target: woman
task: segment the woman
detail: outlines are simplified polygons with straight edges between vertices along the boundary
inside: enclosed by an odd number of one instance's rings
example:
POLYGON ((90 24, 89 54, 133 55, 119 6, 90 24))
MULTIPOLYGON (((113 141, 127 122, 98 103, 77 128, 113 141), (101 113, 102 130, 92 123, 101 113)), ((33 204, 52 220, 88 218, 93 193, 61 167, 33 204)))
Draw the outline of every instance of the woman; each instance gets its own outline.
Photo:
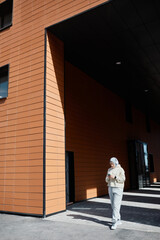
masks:
POLYGON ((109 168, 105 180, 108 184, 108 188, 109 196, 111 201, 112 213, 112 224, 111 229, 114 230, 117 228, 117 225, 121 224, 121 220, 120 211, 122 197, 123 193, 125 177, 125 173, 123 169, 120 165, 117 158, 113 157, 110 160, 110 162, 111 168, 109 168))

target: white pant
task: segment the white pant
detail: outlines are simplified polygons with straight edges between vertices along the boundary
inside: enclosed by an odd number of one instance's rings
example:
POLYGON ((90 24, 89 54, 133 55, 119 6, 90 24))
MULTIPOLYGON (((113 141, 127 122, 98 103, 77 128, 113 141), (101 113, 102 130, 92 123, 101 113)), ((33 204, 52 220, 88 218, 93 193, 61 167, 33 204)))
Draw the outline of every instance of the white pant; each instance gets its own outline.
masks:
POLYGON ((121 203, 123 194, 123 188, 115 187, 110 187, 108 188, 109 196, 111 201, 112 211, 112 223, 114 223, 121 219, 120 212, 121 203))

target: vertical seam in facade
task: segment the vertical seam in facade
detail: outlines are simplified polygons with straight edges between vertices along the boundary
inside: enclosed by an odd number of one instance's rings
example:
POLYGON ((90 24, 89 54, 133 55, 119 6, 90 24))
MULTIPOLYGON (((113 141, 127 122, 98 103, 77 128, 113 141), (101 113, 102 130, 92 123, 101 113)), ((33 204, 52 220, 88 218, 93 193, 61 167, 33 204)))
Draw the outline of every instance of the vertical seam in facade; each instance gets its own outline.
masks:
POLYGON ((46 48, 47 36, 47 31, 45 28, 44 50, 44 108, 43 129, 43 217, 46 217, 46 54, 47 46, 46 48))
POLYGON ((67 209, 66 193, 66 90, 65 92, 66 88, 65 73, 66 64, 65 63, 65 45, 63 41, 64 60, 64 139, 65 137, 64 142, 65 158, 65 195, 66 209, 67 209))

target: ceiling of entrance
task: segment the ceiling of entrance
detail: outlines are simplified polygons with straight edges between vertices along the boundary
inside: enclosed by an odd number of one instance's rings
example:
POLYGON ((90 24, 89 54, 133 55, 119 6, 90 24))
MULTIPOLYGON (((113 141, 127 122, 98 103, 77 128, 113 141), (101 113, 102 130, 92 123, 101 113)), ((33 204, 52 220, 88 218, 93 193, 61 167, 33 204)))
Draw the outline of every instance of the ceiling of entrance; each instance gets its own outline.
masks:
POLYGON ((160 123, 160 0, 113 0, 108 3, 102 5, 57 24, 49 28, 57 37, 64 41, 65 47, 65 58, 102 84, 130 102, 154 119, 160 123))

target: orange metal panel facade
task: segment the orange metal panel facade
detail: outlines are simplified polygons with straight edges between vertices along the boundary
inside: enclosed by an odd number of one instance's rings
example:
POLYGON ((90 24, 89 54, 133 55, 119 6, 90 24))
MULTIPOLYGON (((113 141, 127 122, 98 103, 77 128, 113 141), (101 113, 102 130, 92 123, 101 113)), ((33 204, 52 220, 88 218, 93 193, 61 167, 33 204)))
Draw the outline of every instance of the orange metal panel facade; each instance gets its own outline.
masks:
MULTIPOLYGON (((43 194, 43 162, 44 110, 44 74, 45 38, 45 28, 67 18, 91 8, 105 2, 104 0, 90 0, 86 1, 58 0, 54 1, 48 0, 44 1, 38 0, 30 0, 26 1, 22 0, 13 0, 13 15, 12 26, 0 32, 0 67, 9 64, 9 82, 8 99, 0 99, 0 134, 1 138, 0 157, 0 167, 1 171, 0 186, 0 211, 29 214, 44 215, 43 194)), ((47 214, 64 209, 64 200, 65 196, 64 185, 64 148, 64 115, 60 101, 63 97, 63 76, 60 83, 53 81, 52 77, 54 72, 52 59, 49 59, 47 68, 48 70, 47 74, 46 97, 47 102, 46 147, 46 209, 47 214), (57 173, 57 180, 53 179, 50 173, 57 173), (55 147, 59 152, 54 152, 55 147)), ((60 47, 61 54, 59 55, 61 60, 63 59, 62 43, 57 43, 60 47)), ((63 71, 62 65, 59 70, 63 71)))
POLYGON ((66 98, 66 150, 69 151, 74 152, 75 170, 75 200, 78 201, 106 194, 107 188, 104 180, 109 164, 108 162, 110 157, 115 156, 117 157, 125 170, 127 179, 125 185, 126 189, 130 188, 129 173, 129 168, 127 144, 127 139, 137 139, 142 141, 148 143, 148 152, 153 154, 155 167, 155 177, 159 179, 160 173, 159 157, 160 155, 159 145, 160 139, 160 126, 152 121, 151 126, 151 131, 149 134, 146 129, 145 119, 145 115, 133 107, 133 124, 127 123, 125 117, 125 101, 110 91, 69 63, 66 62, 65 75, 65 83, 66 89, 65 94, 66 98))
POLYGON ((26 11, 20 10, 23 4, 18 1, 14 1, 13 12, 13 26, 0 32, 0 47, 1 45, 0 67, 9 63, 9 83, 8 98, 4 100, 0 100, 1 105, 0 116, 0 134, 1 138, 0 151, 0 169, 1 173, 0 186, 0 210, 7 212, 24 213, 42 215, 43 211, 43 96, 44 86, 43 82, 44 76, 44 38, 41 32, 35 33, 35 30, 26 24, 23 24, 23 15, 26 11), (22 22, 16 23, 16 19, 20 18, 22 22), (15 13, 17 8, 20 12, 15 13))

